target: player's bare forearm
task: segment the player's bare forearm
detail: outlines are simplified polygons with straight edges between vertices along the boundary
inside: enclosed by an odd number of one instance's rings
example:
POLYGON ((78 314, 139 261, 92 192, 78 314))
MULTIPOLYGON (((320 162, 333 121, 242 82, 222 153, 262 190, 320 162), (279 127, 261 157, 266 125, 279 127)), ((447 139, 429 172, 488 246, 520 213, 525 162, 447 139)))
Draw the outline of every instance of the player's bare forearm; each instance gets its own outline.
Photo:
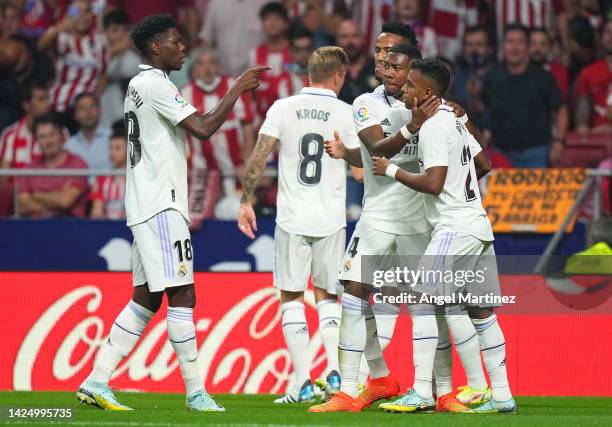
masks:
POLYGON ((363 161, 362 161, 360 148, 345 148, 345 153, 344 160, 346 161, 352 166, 360 168, 363 168, 363 161))
POLYGON ((260 134, 254 149, 248 161, 243 178, 243 193, 241 199, 241 203, 249 203, 260 180, 264 172, 268 157, 277 141, 277 138, 264 134, 260 134))
POLYGON ((404 138, 400 132, 399 132, 394 135, 389 136, 372 144, 371 147, 371 154, 373 155, 386 157, 391 158, 402 150, 408 141, 404 138))
POLYGON ((238 86, 234 84, 217 105, 210 111, 204 114, 194 113, 179 123, 184 129, 197 138, 203 140, 207 140, 220 128, 231 111, 242 92, 238 86))
POLYGON ((474 161, 477 178, 479 181, 483 177, 487 175, 492 169, 489 161, 484 153, 485 152, 479 152, 473 159, 474 161))
POLYGON ((447 167, 433 167, 428 169, 423 173, 416 174, 400 169, 396 173, 395 177, 397 181, 416 191, 437 196, 441 193, 444 186, 444 182, 446 177, 447 167))

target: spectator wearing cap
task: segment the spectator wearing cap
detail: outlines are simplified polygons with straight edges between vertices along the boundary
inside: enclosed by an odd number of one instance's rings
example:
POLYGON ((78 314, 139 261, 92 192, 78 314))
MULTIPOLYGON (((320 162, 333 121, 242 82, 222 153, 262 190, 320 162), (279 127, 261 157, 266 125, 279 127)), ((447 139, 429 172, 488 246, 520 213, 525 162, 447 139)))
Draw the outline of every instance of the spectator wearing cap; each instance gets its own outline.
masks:
POLYGON ((90 169, 109 169, 113 167, 109 156, 108 142, 111 134, 111 129, 100 123, 100 107, 98 98, 94 94, 88 93, 84 93, 77 96, 74 106, 74 120, 78 126, 78 131, 67 140, 65 147, 67 150, 83 159, 87 164, 90 169))
POLYGON ((605 23, 602 30, 601 45, 603 58, 584 68, 578 76, 576 87, 576 102, 575 115, 576 131, 583 133, 593 132, 598 133, 612 133, 612 19, 608 19, 605 23))
POLYGON ((123 118, 123 104, 129 80, 139 72, 138 66, 141 62, 141 57, 133 47, 128 30, 130 21, 128 16, 124 11, 116 9, 109 12, 104 16, 103 22, 104 32, 108 41, 109 61, 106 73, 107 83, 100 100, 101 110, 101 123, 105 126, 109 126, 114 122, 123 118))
POLYGON ((563 151, 563 140, 567 131, 568 123, 567 109, 564 105, 557 85, 551 73, 530 63, 529 59, 528 42, 529 34, 527 28, 519 24, 513 24, 506 27, 502 49, 504 62, 495 66, 488 72, 483 81, 482 96, 485 105, 491 113, 492 145, 506 155, 514 167, 545 167, 559 165, 563 151))
MULTIPOLYGON (((82 218, 86 217, 87 195, 87 177, 61 176, 33 176, 21 178, 18 182, 19 202, 18 214, 26 216, 35 217, 70 216, 82 218)), ((33 130, 40 148, 42 156, 29 164, 27 168, 52 170, 67 169, 86 169, 87 165, 82 159, 66 150, 63 146, 61 122, 53 115, 46 115, 36 119, 33 126, 33 130)))

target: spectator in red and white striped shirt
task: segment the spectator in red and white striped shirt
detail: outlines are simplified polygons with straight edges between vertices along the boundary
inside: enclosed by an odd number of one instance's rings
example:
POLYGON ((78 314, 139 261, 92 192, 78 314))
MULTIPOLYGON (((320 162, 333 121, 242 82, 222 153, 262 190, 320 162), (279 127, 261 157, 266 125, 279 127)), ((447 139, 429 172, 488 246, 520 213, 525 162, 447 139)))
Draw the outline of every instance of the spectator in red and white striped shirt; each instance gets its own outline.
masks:
POLYGON ((290 44, 290 50, 292 61, 289 67, 289 70, 284 72, 273 80, 270 93, 271 97, 270 104, 279 99, 294 95, 300 92, 302 88, 308 86, 309 82, 308 75, 308 61, 314 49, 313 33, 306 29, 300 29, 292 34, 290 44))
MULTIPOLYGON (((87 198, 86 194, 88 189, 87 177, 53 176, 33 176, 19 179, 19 214, 37 217, 66 216, 85 217, 86 213, 87 198)), ((61 123, 54 116, 46 115, 36 119, 33 126, 33 130, 41 150, 41 157, 28 165, 29 168, 40 169, 86 169, 87 165, 83 160, 67 151, 63 147, 61 123)))
MULTIPOLYGON (((125 176, 98 176, 90 197, 92 204, 90 217, 94 219, 121 219, 125 218, 125 205, 124 201, 125 187, 125 176)), ((127 161, 127 143, 124 132, 112 134, 109 141, 109 149, 110 159, 114 166, 118 170, 125 170, 127 161)))
POLYGON ((35 159, 40 157, 40 147, 35 142, 32 130, 33 120, 50 112, 49 94, 48 89, 42 83, 36 83, 25 88, 22 94, 21 106, 25 113, 19 120, 8 127, 3 131, 0 137, 0 168, 23 168, 35 159))
MULTIPOLYGON (((39 49, 43 50, 54 49, 56 54, 55 81, 51 89, 52 107, 56 112, 65 113, 71 108, 74 98, 79 94, 85 92, 100 94, 104 84, 104 77, 108 59, 106 38, 102 32, 96 30, 94 13, 93 15, 90 2, 82 0, 76 0, 68 9, 67 14, 58 24, 51 27, 45 32, 38 42, 39 49)), ((67 122, 71 121, 66 117, 67 122)))
MULTIPOLYGON (((249 93, 244 93, 237 101, 232 111, 227 117, 223 125, 209 140, 201 141, 186 133, 186 141, 190 150, 191 182, 189 200, 190 215, 192 222, 197 223, 203 219, 212 216, 218 192, 217 180, 211 179, 204 183, 208 177, 221 175, 223 193, 227 196, 234 196, 244 167, 244 159, 248 158, 255 142, 252 103, 249 93)), ((184 98, 202 113, 211 110, 223 97, 234 82, 234 78, 221 75, 217 53, 209 48, 195 49, 191 56, 193 66, 191 72, 192 81, 180 90, 184 98)))
POLYGON ((262 122, 265 117, 267 111, 271 105, 271 92, 273 79, 279 76, 283 71, 287 71, 291 63, 291 58, 289 48, 288 31, 290 23, 287 10, 280 2, 270 2, 263 6, 260 11, 260 16, 263 32, 265 33, 266 41, 249 52, 248 59, 248 66, 253 67, 267 65, 271 67, 260 79, 260 85, 255 91, 255 109, 258 125, 262 122))

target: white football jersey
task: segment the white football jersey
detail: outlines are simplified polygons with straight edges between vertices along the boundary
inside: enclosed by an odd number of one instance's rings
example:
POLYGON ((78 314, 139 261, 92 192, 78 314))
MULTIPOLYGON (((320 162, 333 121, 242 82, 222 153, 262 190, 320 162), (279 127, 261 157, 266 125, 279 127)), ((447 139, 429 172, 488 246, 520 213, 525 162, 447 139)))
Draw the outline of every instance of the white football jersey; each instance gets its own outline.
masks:
POLYGON ((259 133, 277 138, 279 142, 277 214, 276 223, 288 233, 315 237, 329 236, 346 225, 346 165, 343 160, 333 159, 324 152, 324 141, 333 139, 336 130, 347 146, 354 148, 358 146, 358 139, 353 125, 351 106, 338 99, 333 91, 319 88, 307 87, 301 90, 299 94, 276 101, 268 111, 259 133))
MULTIPOLYGON (((429 231, 430 227, 425 219, 423 194, 415 191, 386 176, 375 176, 372 171, 372 165, 371 156, 363 142, 360 146, 364 170, 364 189, 363 208, 360 219, 376 230, 399 235, 410 235, 419 234, 429 231)), ((357 132, 375 125, 382 126, 385 137, 395 134, 411 120, 411 111, 406 108, 403 102, 385 94, 383 85, 376 88, 373 92, 364 94, 355 99, 353 105, 354 121, 357 132)), ((390 159, 393 163, 406 170, 413 172, 419 172, 418 157, 418 137, 414 135, 401 151, 390 159)))
POLYGON ((447 173, 443 189, 439 196, 425 194, 425 210, 427 219, 435 229, 445 228, 454 231, 466 233, 484 241, 493 241, 494 239, 490 222, 482 205, 473 158, 481 151, 481 147, 461 121, 456 118, 452 108, 443 105, 436 114, 425 122, 419 131, 419 156, 422 171, 435 166, 448 166, 447 173))
POLYGON ((147 65, 139 65, 140 73, 130 80, 124 104, 125 121, 128 138, 128 154, 125 201, 128 226, 138 224, 169 208, 179 211, 188 222, 187 173, 186 150, 183 129, 177 124, 198 110, 186 102, 165 72, 147 65))

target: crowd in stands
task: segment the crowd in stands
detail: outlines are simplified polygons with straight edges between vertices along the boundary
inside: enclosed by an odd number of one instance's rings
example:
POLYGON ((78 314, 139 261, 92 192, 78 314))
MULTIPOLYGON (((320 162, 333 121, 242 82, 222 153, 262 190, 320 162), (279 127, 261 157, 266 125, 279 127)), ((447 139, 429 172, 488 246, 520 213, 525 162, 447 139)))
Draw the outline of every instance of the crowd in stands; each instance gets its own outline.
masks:
MULTIPOLYGON (((125 138, 123 100, 129 79, 139 72, 140 57, 130 39, 130 27, 149 14, 168 13, 174 16, 191 51, 184 67, 170 76, 185 98, 202 112, 212 109, 246 66, 270 65, 256 92, 242 96, 222 128, 206 142, 187 136, 190 173, 190 208, 196 229, 205 218, 235 218, 241 175, 268 107, 277 99, 296 94, 308 84, 307 61, 314 49, 324 45, 343 46, 351 62, 339 98, 348 103, 379 85, 374 75, 374 42, 384 22, 401 22, 414 28, 424 57, 442 57, 453 71, 453 81, 446 99, 460 103, 480 129, 493 167, 531 167, 596 166, 607 157, 612 157, 612 0, 288 0, 276 2, 253 0, 0 0, 0 168, 124 170, 129 145, 125 138), (577 155, 566 156, 569 145, 577 155), (574 147, 584 143, 584 152, 574 147)), ((0 177, 0 215, 18 214, 23 217, 64 216, 123 219, 124 176, 60 176, 0 177)), ((261 213, 275 209, 275 179, 268 178, 257 193, 261 213)), ((349 178, 349 204, 360 205, 359 171, 349 178)))

